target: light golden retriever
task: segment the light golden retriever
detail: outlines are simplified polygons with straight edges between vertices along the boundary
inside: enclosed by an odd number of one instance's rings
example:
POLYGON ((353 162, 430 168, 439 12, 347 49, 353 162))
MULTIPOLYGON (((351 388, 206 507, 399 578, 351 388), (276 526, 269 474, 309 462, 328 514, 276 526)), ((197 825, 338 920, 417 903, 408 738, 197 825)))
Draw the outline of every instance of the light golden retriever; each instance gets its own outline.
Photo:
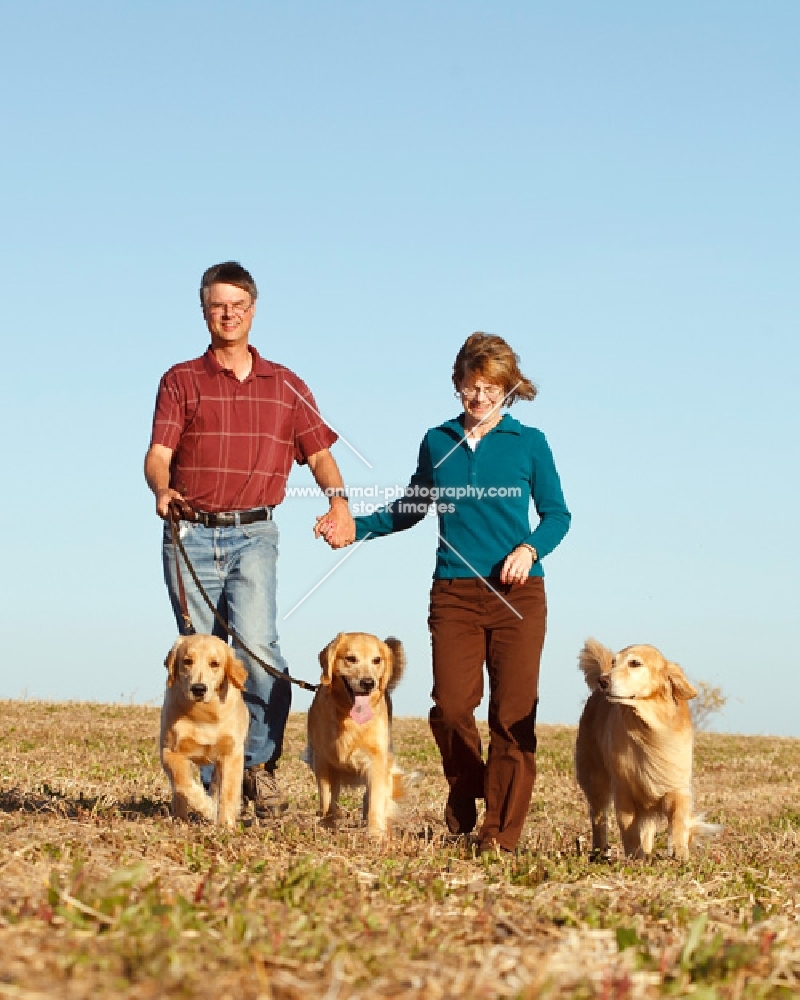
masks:
POLYGON ((246 670, 229 646, 220 639, 209 635, 193 635, 177 639, 165 660, 168 676, 161 716, 160 748, 162 764, 172 786, 172 813, 177 818, 188 819, 189 810, 194 810, 210 821, 231 827, 237 822, 241 807, 244 749, 249 723, 249 714, 241 693, 246 680, 246 670), (202 786, 193 764, 214 765, 210 797, 202 786))
POLYGON ((390 694, 401 678, 405 664, 405 655, 400 641, 391 637, 383 641, 366 633, 340 633, 318 654, 322 671, 321 682, 308 712, 307 725, 308 744, 304 758, 314 772, 317 781, 322 822, 333 827, 336 821, 340 788, 347 785, 366 785, 364 813, 370 838, 385 836, 394 801, 404 795, 403 777, 391 754, 391 705, 390 694))
POLYGON ((592 847, 594 856, 607 856, 610 806, 613 802, 625 854, 634 858, 651 855, 657 826, 665 819, 668 824, 668 851, 680 860, 687 860, 693 833, 713 833, 719 828, 703 823, 692 814, 692 778, 693 732, 688 700, 698 694, 677 665, 668 661, 654 646, 634 644, 615 654, 594 639, 588 639, 579 657, 579 665, 592 692, 583 710, 579 723, 575 759, 577 780, 586 797, 592 826, 592 847))

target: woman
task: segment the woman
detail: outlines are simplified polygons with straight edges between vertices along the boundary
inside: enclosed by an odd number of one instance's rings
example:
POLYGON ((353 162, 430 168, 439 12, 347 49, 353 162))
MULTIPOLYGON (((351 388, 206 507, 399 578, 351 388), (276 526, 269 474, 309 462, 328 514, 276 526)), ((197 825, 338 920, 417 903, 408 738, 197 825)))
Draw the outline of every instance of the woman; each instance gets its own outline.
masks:
MULTIPOLYGON (((486 807, 478 842, 481 851, 496 848, 512 851, 518 843, 530 803, 535 775, 535 726, 540 658, 545 634, 546 606, 541 560, 552 551, 568 531, 570 519, 550 450, 543 434, 500 411, 518 399, 533 400, 537 389, 520 371, 518 357, 501 337, 477 332, 466 340, 455 360, 452 378, 464 412, 427 432, 421 445, 417 468, 404 497, 371 515, 356 518, 356 539, 386 535, 418 524, 435 501, 439 522, 439 544, 431 594, 429 622, 433 659, 433 705, 429 718, 449 787, 444 819, 452 835, 470 834, 477 823, 477 799, 485 799, 486 807), (482 698, 484 662, 489 680, 489 747, 485 764, 474 713, 482 698), (540 521, 532 532, 528 512, 532 497, 540 521)), ((332 533, 323 524, 320 532, 333 542, 332 533)))

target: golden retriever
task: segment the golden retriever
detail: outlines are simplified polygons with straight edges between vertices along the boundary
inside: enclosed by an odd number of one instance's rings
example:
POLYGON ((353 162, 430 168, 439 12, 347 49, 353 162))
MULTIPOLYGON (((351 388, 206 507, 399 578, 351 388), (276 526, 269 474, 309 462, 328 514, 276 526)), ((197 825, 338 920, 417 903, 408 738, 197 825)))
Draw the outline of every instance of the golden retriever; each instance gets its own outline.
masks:
POLYGON ((391 751, 391 702, 389 693, 399 683, 405 664, 405 655, 400 641, 391 637, 384 642, 375 636, 363 633, 340 633, 318 654, 323 676, 308 713, 307 724, 308 743, 304 757, 314 772, 317 781, 322 822, 333 827, 336 822, 340 789, 346 785, 366 785, 364 812, 369 836, 377 838, 386 834, 393 803, 404 795, 403 774, 395 765, 391 751))
POLYGON ((591 693, 579 721, 575 758, 577 780, 587 799, 592 827, 592 851, 594 856, 607 856, 610 805, 613 801, 625 855, 640 858, 651 854, 658 823, 667 819, 669 852, 679 859, 687 860, 692 833, 710 833, 718 829, 692 815, 692 777, 693 731, 688 701, 698 693, 677 665, 668 661, 654 646, 632 645, 615 654, 594 639, 588 639, 578 659, 591 693))
POLYGON ((249 723, 249 714, 241 693, 247 677, 245 667, 226 643, 211 635, 192 635, 178 639, 166 657, 167 683, 161 715, 160 747, 162 764, 172 786, 172 812, 175 817, 187 820, 190 808, 208 820, 231 828, 237 822, 241 807, 244 749, 249 723), (214 765, 210 797, 202 786, 193 764, 214 765))

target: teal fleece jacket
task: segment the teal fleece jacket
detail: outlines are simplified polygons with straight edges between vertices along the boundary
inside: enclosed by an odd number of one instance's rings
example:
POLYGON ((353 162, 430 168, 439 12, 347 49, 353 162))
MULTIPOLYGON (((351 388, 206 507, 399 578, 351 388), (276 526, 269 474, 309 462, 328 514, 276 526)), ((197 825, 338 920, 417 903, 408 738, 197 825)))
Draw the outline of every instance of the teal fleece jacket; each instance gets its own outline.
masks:
POLYGON ((463 415, 428 430, 421 444, 417 467, 404 496, 371 515, 356 518, 356 540, 386 535, 409 528, 420 521, 435 503, 439 526, 439 540, 434 578, 498 577, 504 560, 522 542, 534 546, 540 559, 532 565, 530 576, 543 576, 541 560, 559 544, 569 528, 571 517, 565 503, 553 458, 543 433, 505 414, 499 423, 478 442, 474 452, 465 441, 463 415), (531 497, 540 520, 532 531, 528 517, 531 497))

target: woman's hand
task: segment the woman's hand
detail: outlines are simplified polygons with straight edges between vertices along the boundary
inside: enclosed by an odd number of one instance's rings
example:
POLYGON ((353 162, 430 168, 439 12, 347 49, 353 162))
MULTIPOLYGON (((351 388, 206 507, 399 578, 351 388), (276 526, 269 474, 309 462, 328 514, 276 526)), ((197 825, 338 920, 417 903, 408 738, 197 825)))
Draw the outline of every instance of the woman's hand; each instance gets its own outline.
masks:
POLYGON ((511 584, 515 583, 524 584, 527 580, 532 566, 536 558, 535 550, 529 545, 520 545, 509 554, 504 561, 500 575, 500 581, 504 584, 511 584))

